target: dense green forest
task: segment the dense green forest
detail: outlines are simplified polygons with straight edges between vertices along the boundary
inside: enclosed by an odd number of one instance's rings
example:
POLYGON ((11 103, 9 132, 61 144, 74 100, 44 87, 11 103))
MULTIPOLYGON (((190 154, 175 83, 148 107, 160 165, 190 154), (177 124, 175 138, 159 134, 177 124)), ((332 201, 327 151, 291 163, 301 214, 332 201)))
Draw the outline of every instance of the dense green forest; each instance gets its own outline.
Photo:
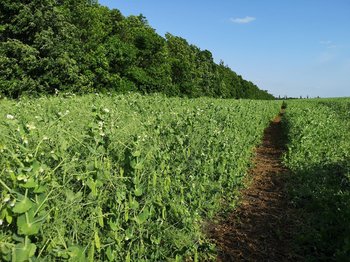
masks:
POLYGON ((251 82, 243 79, 222 62, 218 65, 214 62, 211 52, 199 48, 190 44, 184 39, 167 33, 164 38, 157 34, 143 15, 124 17, 118 9, 112 9, 99 5, 97 1, 77 0, 1 0, 0 5, 0 94, 15 98, 24 95, 53 94, 60 92, 86 93, 91 92, 121 92, 138 91, 142 93, 160 92, 172 96, 183 96, 194 97, 203 96, 229 98, 274 99, 272 95, 260 89, 251 82))

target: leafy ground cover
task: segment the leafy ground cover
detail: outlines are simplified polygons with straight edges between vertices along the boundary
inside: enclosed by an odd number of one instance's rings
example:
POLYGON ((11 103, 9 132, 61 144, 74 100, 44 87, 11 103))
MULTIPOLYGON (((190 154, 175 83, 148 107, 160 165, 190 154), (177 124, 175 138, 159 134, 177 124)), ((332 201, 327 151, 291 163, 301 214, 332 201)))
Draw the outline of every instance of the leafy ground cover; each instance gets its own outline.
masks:
POLYGON ((144 97, 137 95, 111 96, 94 95, 66 97, 54 97, 14 101, 0 100, 0 191, 0 245, 1 259, 5 261, 49 261, 61 259, 75 261, 129 261, 200 260, 211 253, 212 247, 202 233, 201 222, 211 217, 223 208, 222 202, 234 204, 249 166, 254 146, 260 142, 264 129, 277 113, 280 105, 273 101, 225 100, 204 98, 194 99, 167 98, 157 95, 144 97))
POLYGON ((286 165, 295 174, 291 177, 290 186, 291 197, 294 204, 302 214, 300 218, 301 222, 298 230, 298 239, 299 253, 308 261, 346 261, 350 256, 350 229, 349 225, 350 217, 350 117, 350 99, 324 99, 320 100, 296 101, 288 101, 284 124, 288 131, 289 140, 287 153, 284 160, 286 165))
POLYGON ((301 261, 301 259, 294 251, 294 225, 297 220, 297 215, 294 208, 289 205, 289 200, 287 188, 287 183, 290 176, 290 171, 283 165, 282 157, 286 149, 286 134, 281 123, 284 110, 281 110, 281 113, 271 122, 269 127, 265 129, 262 143, 255 149, 256 153, 253 159, 254 166, 250 171, 248 177, 250 181, 246 187, 241 191, 240 201, 236 208, 231 213, 224 217, 219 217, 218 222, 210 226, 209 231, 217 245, 218 253, 217 261, 263 261, 278 262, 301 261))

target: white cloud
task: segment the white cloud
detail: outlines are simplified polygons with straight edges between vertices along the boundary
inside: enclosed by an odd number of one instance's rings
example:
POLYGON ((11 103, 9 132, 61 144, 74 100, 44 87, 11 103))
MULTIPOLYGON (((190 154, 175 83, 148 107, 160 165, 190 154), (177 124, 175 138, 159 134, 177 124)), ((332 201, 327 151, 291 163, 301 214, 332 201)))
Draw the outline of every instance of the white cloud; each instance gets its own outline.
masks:
POLYGON ((333 49, 338 48, 338 45, 334 44, 333 41, 327 40, 323 40, 319 42, 321 43, 320 44, 324 46, 329 49, 333 49))
POLYGON ((230 18, 230 21, 234 23, 241 24, 246 24, 254 21, 257 19, 254 17, 247 16, 243 18, 230 18))
POLYGON ((326 47, 329 49, 339 48, 338 47, 338 45, 332 44, 334 45, 330 45, 326 47))
POLYGON ((323 45, 328 45, 332 44, 332 41, 328 40, 324 40, 320 41, 320 44, 323 45))

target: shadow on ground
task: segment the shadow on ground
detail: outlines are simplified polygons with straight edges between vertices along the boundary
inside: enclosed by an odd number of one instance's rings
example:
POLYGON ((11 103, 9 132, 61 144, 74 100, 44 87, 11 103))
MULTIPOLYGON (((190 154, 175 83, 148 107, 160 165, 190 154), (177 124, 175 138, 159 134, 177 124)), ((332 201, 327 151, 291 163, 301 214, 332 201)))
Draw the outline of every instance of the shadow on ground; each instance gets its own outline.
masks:
POLYGON ((350 261, 350 184, 349 179, 346 175, 350 170, 349 166, 350 160, 329 165, 321 165, 298 170, 289 183, 288 189, 290 196, 290 201, 298 212, 300 222, 295 229, 298 233, 296 235, 296 251, 303 257, 305 261, 350 261))

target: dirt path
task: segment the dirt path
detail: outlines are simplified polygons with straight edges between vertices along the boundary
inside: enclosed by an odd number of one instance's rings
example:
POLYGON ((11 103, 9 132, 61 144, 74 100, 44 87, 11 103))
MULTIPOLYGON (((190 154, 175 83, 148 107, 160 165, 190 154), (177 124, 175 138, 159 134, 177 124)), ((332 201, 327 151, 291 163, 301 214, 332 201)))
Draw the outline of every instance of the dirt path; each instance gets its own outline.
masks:
POLYGON ((271 122, 271 124, 265 131, 262 145, 256 149, 255 166, 251 171, 251 183, 249 187, 243 191, 241 204, 235 212, 231 214, 223 221, 211 228, 210 233, 217 244, 219 252, 218 261, 295 261, 289 250, 291 235, 291 214, 286 196, 285 181, 289 171, 281 164, 281 156, 284 151, 284 136, 281 124, 281 119, 283 112, 271 122))

